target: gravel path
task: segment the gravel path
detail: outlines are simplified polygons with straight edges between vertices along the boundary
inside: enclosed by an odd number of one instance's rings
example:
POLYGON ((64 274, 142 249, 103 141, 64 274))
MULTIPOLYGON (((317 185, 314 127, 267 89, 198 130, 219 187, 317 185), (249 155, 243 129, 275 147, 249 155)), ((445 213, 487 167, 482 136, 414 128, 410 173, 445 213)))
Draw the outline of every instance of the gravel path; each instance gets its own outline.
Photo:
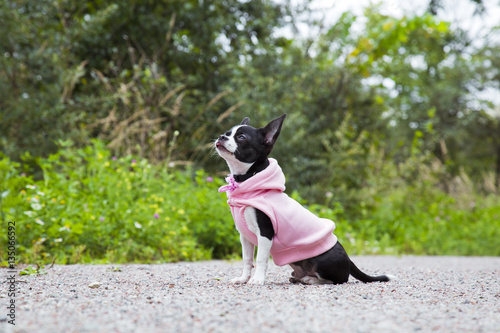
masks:
MULTIPOLYGON (((500 258, 482 257, 425 257, 359 256, 351 258, 366 273, 389 273, 397 276, 398 280, 385 283, 364 284, 352 279, 347 284, 312 286, 294 285, 287 282, 292 268, 270 265, 266 286, 231 285, 228 280, 240 274, 241 262, 216 261, 154 265, 88 265, 54 266, 44 276, 17 276, 19 290, 16 296, 16 325, 12 326, 6 322, 7 286, 0 289, 1 314, 0 312, 0 332, 251 332, 489 332, 500 332, 500 258)), ((2 276, 7 276, 7 269, 1 269, 2 276)))

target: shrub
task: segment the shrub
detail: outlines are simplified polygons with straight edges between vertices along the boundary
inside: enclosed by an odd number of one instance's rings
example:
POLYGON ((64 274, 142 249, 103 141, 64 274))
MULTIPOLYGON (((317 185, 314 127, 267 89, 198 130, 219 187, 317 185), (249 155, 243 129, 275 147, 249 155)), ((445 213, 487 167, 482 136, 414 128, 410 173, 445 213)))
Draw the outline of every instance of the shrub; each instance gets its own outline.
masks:
POLYGON ((221 180, 209 176, 202 171, 193 172, 192 170, 176 171, 160 165, 153 166, 146 160, 128 156, 120 158, 112 157, 101 141, 93 141, 91 146, 81 149, 73 149, 71 142, 60 142, 61 148, 58 153, 37 161, 43 172, 43 181, 36 181, 18 174, 19 165, 5 158, 0 165, 3 174, 2 185, 4 196, 1 208, 3 221, 16 220, 19 259, 23 261, 50 260, 57 258, 58 263, 70 263, 95 261, 114 262, 195 260, 226 257, 232 254, 238 246, 238 240, 231 217, 223 196, 217 194, 217 187, 223 184, 221 180))
MULTIPOLYGON (((102 141, 94 140, 91 145, 77 150, 70 141, 61 141, 59 152, 46 158, 36 160, 43 173, 43 179, 38 181, 27 175, 24 166, 7 158, 0 159, 0 210, 3 226, 9 221, 16 221, 17 259, 24 263, 49 262, 65 263, 112 262, 164 262, 202 260, 233 257, 241 253, 238 237, 224 194, 217 193, 217 188, 223 184, 223 179, 210 176, 202 170, 174 170, 165 165, 152 165, 146 160, 131 156, 113 157, 102 141)), ((335 233, 350 254, 500 255, 500 249, 497 244, 500 237, 500 200, 495 196, 482 196, 472 193, 455 198, 425 181, 408 184, 397 182, 386 188, 371 187, 365 192, 357 191, 360 198, 355 216, 327 193, 325 205, 308 204, 295 192, 290 195, 319 216, 336 221, 335 233)), ((0 235, 0 255, 6 259, 7 232, 0 235)))

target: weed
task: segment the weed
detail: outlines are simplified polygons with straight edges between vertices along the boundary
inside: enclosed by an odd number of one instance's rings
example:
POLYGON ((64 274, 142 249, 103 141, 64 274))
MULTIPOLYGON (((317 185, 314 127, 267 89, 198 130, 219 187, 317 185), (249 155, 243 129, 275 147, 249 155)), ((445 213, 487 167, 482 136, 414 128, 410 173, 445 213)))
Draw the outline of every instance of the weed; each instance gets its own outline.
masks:
POLYGON ((19 272, 19 275, 25 275, 34 276, 43 275, 47 274, 47 271, 46 271, 44 266, 40 266, 39 264, 36 264, 36 268, 30 265, 24 269, 19 272))

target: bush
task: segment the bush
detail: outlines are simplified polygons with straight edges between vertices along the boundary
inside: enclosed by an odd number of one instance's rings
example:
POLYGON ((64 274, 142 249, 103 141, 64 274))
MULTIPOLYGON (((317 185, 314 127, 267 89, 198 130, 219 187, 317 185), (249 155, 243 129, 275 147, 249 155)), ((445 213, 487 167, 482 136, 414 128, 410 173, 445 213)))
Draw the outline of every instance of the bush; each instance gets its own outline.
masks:
MULTIPOLYGON (((0 159, 0 209, 3 226, 9 221, 16 221, 18 260, 25 263, 46 262, 68 263, 109 262, 170 262, 230 258, 240 254, 239 236, 236 230, 224 194, 217 193, 217 188, 223 184, 223 179, 210 176, 201 170, 173 170, 164 165, 152 165, 146 160, 130 156, 115 158, 101 141, 94 140, 90 146, 76 150, 70 142, 59 142, 59 152, 44 159, 37 159, 37 164, 43 171, 43 180, 34 181, 21 164, 6 158, 0 159)), ((455 198, 425 181, 408 184, 395 182, 383 190, 384 179, 379 185, 368 187, 366 193, 359 191, 359 207, 353 207, 359 214, 348 214, 332 193, 328 194, 324 205, 308 204, 295 192, 290 195, 320 216, 336 221, 335 233, 350 254, 417 254, 440 255, 500 255, 500 249, 497 245, 500 234, 500 202, 496 196, 482 196, 472 193, 455 198)), ((6 259, 7 233, 1 233, 0 255, 6 259)))
MULTIPOLYGON (((137 262, 196 260, 227 257, 238 249, 239 241, 224 197, 217 193, 217 187, 223 184, 221 180, 210 177, 202 171, 175 171, 159 165, 154 167, 147 160, 135 159, 131 156, 120 158, 112 157, 101 141, 93 141, 92 145, 82 149, 72 149, 70 142, 61 142, 62 149, 58 153, 37 162, 43 171, 43 181, 35 181, 18 173, 19 165, 5 158, 0 165, 3 175, 2 179, 3 199, 1 206, 3 222, 15 220, 17 228, 18 253, 20 261, 55 260, 59 263, 91 262, 137 262)), ((2 238, 2 252, 6 240, 2 238)))
POLYGON ((450 195, 431 187, 408 187, 392 188, 374 199, 373 207, 368 210, 364 207, 357 208, 363 212, 363 216, 350 222, 340 219, 336 229, 345 230, 337 233, 340 239, 346 239, 350 241, 345 247, 354 253, 367 254, 380 254, 451 255, 479 255, 496 256, 500 255, 498 244, 500 237, 500 203, 498 197, 474 195, 465 204, 450 195))

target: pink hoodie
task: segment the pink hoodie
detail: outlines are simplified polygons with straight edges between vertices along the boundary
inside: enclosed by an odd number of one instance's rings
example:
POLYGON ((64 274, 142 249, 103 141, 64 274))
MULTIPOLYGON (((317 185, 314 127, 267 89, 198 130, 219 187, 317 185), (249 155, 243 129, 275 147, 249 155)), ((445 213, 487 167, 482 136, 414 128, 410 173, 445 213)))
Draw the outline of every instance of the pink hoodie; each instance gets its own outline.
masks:
POLYGON ((320 218, 303 207, 296 201, 283 192, 285 188, 285 177, 276 160, 269 158, 270 165, 265 169, 227 192, 228 200, 237 229, 249 241, 257 247, 257 236, 249 230, 244 215, 245 208, 250 206, 260 210, 270 218, 275 232, 271 249, 271 254, 276 265, 281 266, 316 256, 321 254, 332 248, 337 243, 337 237, 332 233, 335 227, 334 221, 320 218))

